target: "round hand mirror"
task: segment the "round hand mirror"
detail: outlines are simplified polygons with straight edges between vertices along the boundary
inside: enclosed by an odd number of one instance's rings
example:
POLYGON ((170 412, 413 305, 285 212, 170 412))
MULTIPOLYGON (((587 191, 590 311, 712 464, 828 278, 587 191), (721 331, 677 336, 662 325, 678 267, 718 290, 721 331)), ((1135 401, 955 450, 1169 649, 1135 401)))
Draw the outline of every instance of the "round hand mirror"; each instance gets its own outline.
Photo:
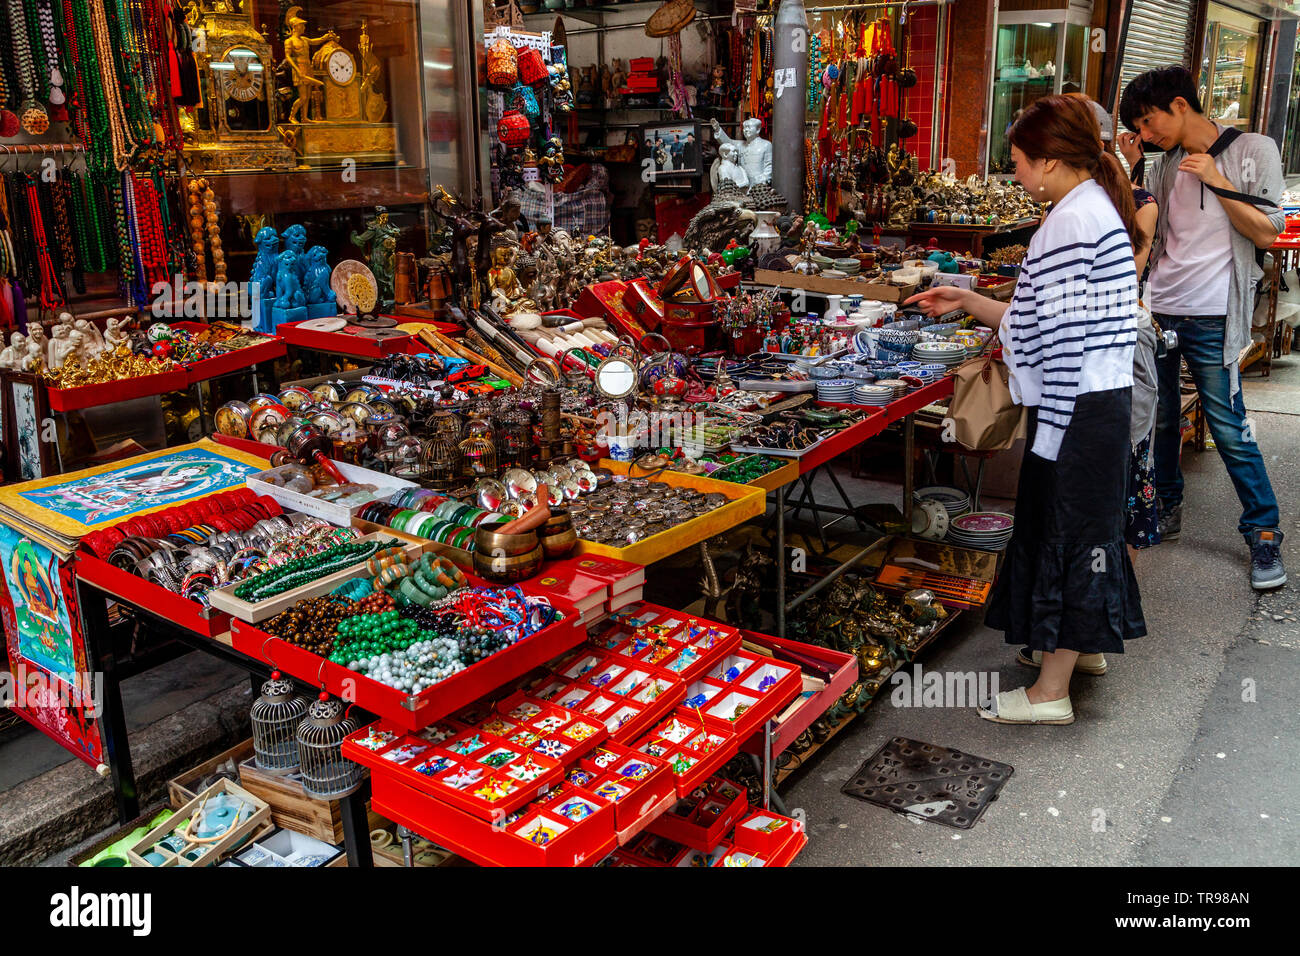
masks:
POLYGON ((597 369, 595 375, 595 385, 598 392, 607 399, 618 400, 627 397, 635 392, 638 384, 638 372, 636 366, 626 358, 617 354, 605 360, 597 369))

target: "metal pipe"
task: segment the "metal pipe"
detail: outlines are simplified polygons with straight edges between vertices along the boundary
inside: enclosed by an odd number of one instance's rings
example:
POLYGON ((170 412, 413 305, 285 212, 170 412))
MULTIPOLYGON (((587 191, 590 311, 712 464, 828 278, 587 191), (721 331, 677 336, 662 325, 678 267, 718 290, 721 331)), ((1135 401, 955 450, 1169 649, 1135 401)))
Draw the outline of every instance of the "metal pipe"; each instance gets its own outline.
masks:
MULTIPOLYGON (((806 7, 806 13, 812 13, 839 10, 865 10, 904 6, 903 0, 886 0, 886 2, 858 3, 849 2, 847 3, 818 5, 806 7)), ((907 0, 906 7, 944 6, 950 5, 956 0, 907 0)))
POLYGON ((791 612, 809 598, 818 593, 853 567, 869 554, 881 547, 883 540, 882 539, 861 550, 838 567, 826 575, 810 588, 798 596, 786 606, 787 613, 791 612))
POLYGON ((772 41, 774 80, 774 99, 772 115, 772 140, 782 148, 773 155, 772 188, 787 200, 791 213, 803 212, 804 206, 805 166, 804 142, 806 137, 809 31, 807 15, 802 0, 784 0, 775 16, 772 41))
MULTIPOLYGON (((600 34, 631 29, 644 29, 646 21, 581 28, 574 30, 566 30, 566 37, 572 37, 595 33, 600 34)), ((692 22, 692 24, 703 22, 718 21, 730 21, 733 17, 729 14, 720 14, 718 15, 697 15, 692 22)), ((562 15, 564 11, 555 11, 562 15)))

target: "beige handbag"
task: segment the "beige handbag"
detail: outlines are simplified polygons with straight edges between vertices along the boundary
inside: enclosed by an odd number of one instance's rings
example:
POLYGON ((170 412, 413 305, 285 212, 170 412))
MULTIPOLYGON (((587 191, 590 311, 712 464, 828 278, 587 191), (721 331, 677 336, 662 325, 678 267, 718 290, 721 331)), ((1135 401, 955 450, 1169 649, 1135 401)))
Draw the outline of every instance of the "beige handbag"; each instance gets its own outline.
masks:
POLYGON ((952 437, 965 448, 978 451, 1006 450, 1026 434, 1025 407, 1014 402, 1009 386, 1010 373, 1005 363, 993 357, 998 343, 995 338, 984 355, 967 361, 959 366, 954 376, 954 393, 949 408, 949 416, 953 422, 952 437))

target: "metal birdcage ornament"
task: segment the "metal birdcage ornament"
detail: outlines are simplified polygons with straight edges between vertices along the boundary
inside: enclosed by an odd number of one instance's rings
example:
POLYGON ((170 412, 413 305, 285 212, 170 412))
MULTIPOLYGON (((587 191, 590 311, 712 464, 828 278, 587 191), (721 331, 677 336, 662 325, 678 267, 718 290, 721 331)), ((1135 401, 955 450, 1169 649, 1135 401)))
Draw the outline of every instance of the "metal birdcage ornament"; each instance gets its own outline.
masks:
POLYGON ((463 478, 475 479, 485 477, 495 477, 498 473, 498 458, 497 447, 491 423, 483 418, 474 418, 468 424, 466 437, 459 444, 460 462, 459 474, 463 478))
POLYGON ((341 756, 341 744, 344 738, 357 729, 355 721, 345 716, 343 703, 322 692, 310 706, 306 717, 299 725, 296 736, 301 762, 301 776, 305 791, 313 798, 327 800, 335 799, 350 794, 362 781, 365 768, 341 756))
POLYGON ((457 480, 459 465, 459 449, 457 441, 436 432, 431 438, 424 442, 422 453, 422 479, 433 490, 443 490, 451 488, 457 480))
POLYGON ((435 412, 429 417, 428 428, 431 434, 444 437, 455 443, 459 443, 464 433, 464 423, 461 417, 451 410, 444 409, 435 412))
POLYGON ((250 716, 256 765, 261 769, 276 773, 290 773, 298 769, 300 761, 296 732, 308 710, 308 702, 304 697, 295 693, 291 683, 282 679, 281 673, 276 669, 262 686, 261 693, 250 709, 250 716))
POLYGON ((499 449, 502 467, 515 467, 530 468, 534 459, 533 426, 531 413, 517 409, 501 416, 501 440, 499 449))

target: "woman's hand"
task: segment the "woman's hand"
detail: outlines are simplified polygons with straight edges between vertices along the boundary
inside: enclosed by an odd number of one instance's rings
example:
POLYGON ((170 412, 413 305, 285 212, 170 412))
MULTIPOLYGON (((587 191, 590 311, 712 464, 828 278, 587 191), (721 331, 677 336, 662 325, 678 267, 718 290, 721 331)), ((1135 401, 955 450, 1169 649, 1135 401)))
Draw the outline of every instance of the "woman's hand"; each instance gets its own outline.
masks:
POLYGON ((917 304, 928 316, 935 317, 941 316, 956 310, 970 311, 967 305, 969 291, 952 286, 938 286, 912 296, 901 304, 906 305, 917 304))
POLYGON ((1116 138, 1116 143, 1121 153, 1131 169, 1143 158, 1139 134, 1128 132, 1122 132, 1116 138))

